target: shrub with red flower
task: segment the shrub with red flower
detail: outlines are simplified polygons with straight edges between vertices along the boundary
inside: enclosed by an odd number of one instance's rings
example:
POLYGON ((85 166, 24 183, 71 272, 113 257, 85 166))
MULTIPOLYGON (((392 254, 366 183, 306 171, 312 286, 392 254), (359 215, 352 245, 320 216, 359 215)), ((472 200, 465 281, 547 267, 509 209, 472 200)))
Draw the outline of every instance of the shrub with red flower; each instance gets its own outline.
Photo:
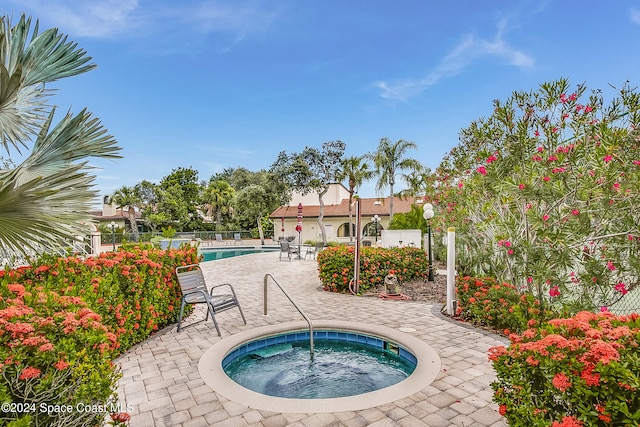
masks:
POLYGON ((521 332, 534 325, 559 316, 561 312, 550 308, 543 308, 538 300, 529 293, 520 293, 515 286, 508 283, 501 283, 491 277, 477 278, 467 276, 463 277, 457 276, 456 281, 456 289, 457 311, 456 315, 477 325, 489 327, 508 336, 512 332, 521 332))
POLYGON ((500 407, 510 426, 616 426, 637 425, 640 418, 640 375, 640 359, 638 355, 638 339, 640 335, 640 315, 618 316, 608 313, 579 312, 574 317, 553 319, 520 335, 510 335, 511 343, 508 347, 500 346, 490 349, 489 358, 492 362, 498 378, 492 385, 495 393, 494 400, 500 407))
MULTIPOLYGON (((109 403, 116 399, 115 390, 118 374, 112 361, 117 355, 146 338, 154 331, 176 320, 181 294, 174 272, 176 266, 198 262, 197 249, 163 250, 134 248, 128 251, 104 254, 95 258, 59 257, 45 256, 26 267, 0 271, 0 371, 0 396, 3 402, 20 404, 41 403, 75 406, 89 402, 109 403)), ((49 413, 38 411, 4 414, 2 420, 16 421, 22 425, 74 425, 82 418, 82 425, 101 425, 105 413, 49 413)), ((122 414, 115 418, 125 419, 122 414)))
MULTIPOLYGON (((4 403, 31 404, 44 402, 53 405, 74 405, 94 400, 106 402, 114 398, 113 392, 118 377, 110 361, 111 353, 114 348, 107 335, 107 328, 96 313, 89 309, 83 301, 63 296, 52 290, 46 290, 37 284, 1 283, 10 275, 4 275, 0 280, 0 369, 2 373, 0 380, 0 394, 4 403), (66 333, 64 324, 72 319, 78 324, 73 333, 66 333)), ((62 421, 57 415, 39 411, 22 411, 13 413, 3 413, 2 420, 7 421, 25 422, 29 420, 34 424, 47 425, 62 421)), ((98 424, 103 417, 99 414, 85 416, 86 420, 98 424)), ((24 276, 18 275, 10 280, 19 280, 24 276)))
MULTIPOLYGON (((426 252, 419 248, 408 247, 392 248, 362 247, 360 262, 360 280, 359 287, 360 291, 382 284, 386 275, 393 271, 399 282, 408 281, 418 277, 426 278, 428 274, 428 261, 426 252)), ((335 292, 349 292, 349 283, 353 278, 354 255, 355 249, 351 246, 342 245, 335 247, 329 247, 319 253, 317 259, 319 276, 325 290, 335 292)))

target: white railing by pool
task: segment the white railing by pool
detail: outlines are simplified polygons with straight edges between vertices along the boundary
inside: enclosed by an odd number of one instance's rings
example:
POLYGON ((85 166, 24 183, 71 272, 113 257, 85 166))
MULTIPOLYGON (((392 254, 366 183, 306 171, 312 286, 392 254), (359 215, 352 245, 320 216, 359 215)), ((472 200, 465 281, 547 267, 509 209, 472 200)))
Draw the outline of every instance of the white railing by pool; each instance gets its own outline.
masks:
POLYGON ((268 278, 271 278, 272 280, 289 300, 306 321, 309 327, 310 354, 312 359, 314 354, 314 335, 312 322, 309 318, 297 304, 293 300, 290 296, 285 290, 275 279, 270 273, 266 273, 264 277, 263 294, 263 313, 265 316, 268 315, 268 294, 267 290, 268 278))

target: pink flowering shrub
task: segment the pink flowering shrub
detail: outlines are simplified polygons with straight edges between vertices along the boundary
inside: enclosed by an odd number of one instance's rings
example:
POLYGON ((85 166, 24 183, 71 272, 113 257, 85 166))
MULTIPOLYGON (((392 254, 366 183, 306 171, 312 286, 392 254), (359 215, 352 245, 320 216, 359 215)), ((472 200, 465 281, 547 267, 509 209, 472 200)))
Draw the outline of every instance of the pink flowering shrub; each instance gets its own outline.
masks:
MULTIPOLYGON (((176 266, 198 262, 197 249, 163 250, 135 248, 131 250, 103 254, 99 257, 84 260, 76 257, 43 257, 27 267, 0 271, 0 402, 12 404, 14 409, 0 415, 0 426, 13 420, 20 425, 99 425, 112 408, 117 409, 114 392, 118 374, 111 360, 158 329, 177 320, 181 294, 174 271, 176 266), (77 405, 107 405, 103 411, 77 411, 77 405), (45 405, 72 406, 72 411, 48 411, 45 405)), ((117 410, 111 420, 120 426, 129 417, 117 410)))
POLYGON ((640 360, 638 349, 640 334, 640 316, 636 314, 625 316, 617 316, 607 312, 595 314, 591 312, 579 312, 574 317, 553 319, 541 325, 510 336, 511 343, 508 347, 498 346, 490 349, 489 356, 498 378, 492 385, 495 393, 494 400, 499 406, 499 411, 507 420, 510 426, 534 427, 541 426, 637 426, 640 422, 640 360))
MULTIPOLYGON (((362 247, 360 261, 360 278, 359 289, 362 291, 383 283, 385 276, 391 272, 395 274, 399 282, 408 281, 418 277, 426 278, 428 274, 428 261, 426 252, 419 248, 404 247, 395 248, 362 247)), ((349 283, 354 277, 354 257, 355 247, 342 245, 335 247, 329 247, 319 253, 317 257, 319 276, 325 290, 335 292, 349 292, 349 283)))
POLYGON ((427 201, 433 203, 437 212, 433 225, 437 229, 456 228, 457 263, 463 275, 496 277, 532 294, 543 304, 570 307, 572 311, 595 310, 602 306, 625 306, 627 297, 640 282, 640 191, 640 97, 637 89, 627 84, 613 91, 611 98, 589 90, 583 85, 572 87, 565 78, 539 85, 536 90, 515 92, 505 100, 494 100, 492 115, 473 122, 460 132, 460 144, 452 149, 429 179, 427 201))

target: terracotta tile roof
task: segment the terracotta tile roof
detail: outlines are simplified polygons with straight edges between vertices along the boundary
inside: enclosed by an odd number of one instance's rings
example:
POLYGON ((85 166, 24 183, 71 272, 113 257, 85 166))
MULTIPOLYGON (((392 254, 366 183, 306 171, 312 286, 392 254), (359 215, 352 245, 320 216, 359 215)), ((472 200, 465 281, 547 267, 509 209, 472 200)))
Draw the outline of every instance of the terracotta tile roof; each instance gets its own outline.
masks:
MULTIPOLYGON (((128 213, 124 212, 120 209, 117 209, 114 215, 103 215, 103 210, 94 210, 88 212, 94 220, 128 219, 128 213)), ((136 218, 139 219, 143 217, 140 212, 136 211, 136 218)))
MULTIPOLYGON (((361 216, 367 216, 374 215, 385 216, 389 215, 388 197, 386 198, 361 198, 361 216)), ((343 199, 340 204, 335 205, 325 205, 324 210, 324 217, 343 217, 348 216, 348 199, 343 199)), ((414 203, 414 196, 404 198, 394 197, 394 213, 404 213, 409 212, 411 207, 414 203)), ((293 206, 282 206, 275 210, 270 216, 270 218, 293 218, 297 217, 297 205, 293 206)), ((303 206, 303 217, 318 217, 320 208, 320 205, 311 205, 307 206, 303 206)))

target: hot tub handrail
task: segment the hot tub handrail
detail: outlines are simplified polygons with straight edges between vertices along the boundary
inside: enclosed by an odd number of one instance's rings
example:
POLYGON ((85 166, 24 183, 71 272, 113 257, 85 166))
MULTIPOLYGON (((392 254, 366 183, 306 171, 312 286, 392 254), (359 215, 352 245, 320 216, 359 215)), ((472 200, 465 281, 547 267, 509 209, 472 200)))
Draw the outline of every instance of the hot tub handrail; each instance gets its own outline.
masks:
POLYGON ((266 273, 264 277, 263 294, 263 313, 266 317, 268 308, 267 288, 268 280, 269 276, 272 280, 289 300, 306 321, 309 327, 309 332, 310 352, 312 358, 314 354, 314 340, 313 335, 314 335, 312 322, 309 318, 299 306, 295 303, 291 297, 286 291, 276 280, 270 273, 266 273))

